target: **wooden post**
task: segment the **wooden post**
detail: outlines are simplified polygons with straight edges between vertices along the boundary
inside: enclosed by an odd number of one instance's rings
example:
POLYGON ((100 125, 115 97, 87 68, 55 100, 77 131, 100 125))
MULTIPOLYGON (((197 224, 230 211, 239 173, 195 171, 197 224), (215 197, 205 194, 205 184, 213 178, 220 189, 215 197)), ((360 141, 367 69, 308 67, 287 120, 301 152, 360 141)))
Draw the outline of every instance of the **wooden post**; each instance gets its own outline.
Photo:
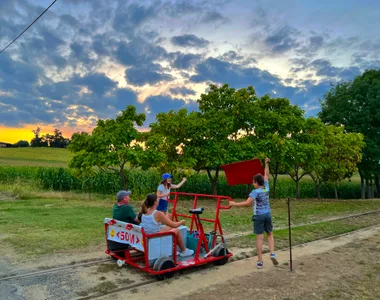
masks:
POLYGON ((289 241, 290 257, 290 271, 293 272, 293 268, 292 255, 292 250, 291 233, 291 228, 290 211, 290 199, 289 197, 287 201, 288 213, 288 225, 289 237, 289 241))

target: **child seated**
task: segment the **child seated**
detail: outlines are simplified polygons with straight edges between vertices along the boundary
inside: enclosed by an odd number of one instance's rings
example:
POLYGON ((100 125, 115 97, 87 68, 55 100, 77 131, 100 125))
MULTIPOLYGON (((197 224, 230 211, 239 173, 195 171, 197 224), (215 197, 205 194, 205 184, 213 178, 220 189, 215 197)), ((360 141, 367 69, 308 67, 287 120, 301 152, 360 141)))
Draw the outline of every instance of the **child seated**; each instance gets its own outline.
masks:
POLYGON ((182 251, 179 254, 179 256, 189 256, 193 255, 194 251, 186 248, 178 227, 187 223, 184 219, 179 222, 174 222, 169 219, 163 212, 157 211, 158 202, 158 198, 156 194, 149 194, 146 198, 143 204, 141 215, 141 221, 140 225, 144 230, 147 234, 152 234, 160 232, 166 232, 170 231, 175 233, 177 236, 178 245, 182 251), (167 225, 162 227, 161 225, 167 225))

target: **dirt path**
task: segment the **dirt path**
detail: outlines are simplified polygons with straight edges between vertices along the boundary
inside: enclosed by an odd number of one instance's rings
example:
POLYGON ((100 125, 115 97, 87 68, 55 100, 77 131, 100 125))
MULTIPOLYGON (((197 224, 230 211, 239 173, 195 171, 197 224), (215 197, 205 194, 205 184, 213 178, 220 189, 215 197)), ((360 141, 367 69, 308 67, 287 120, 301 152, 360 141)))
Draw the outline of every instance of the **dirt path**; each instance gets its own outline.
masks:
POLYGON ((176 278, 166 283, 157 283, 138 289, 132 294, 125 292, 120 294, 105 296, 100 299, 124 299, 129 296, 136 300, 142 299, 146 300, 157 299, 157 295, 166 295, 165 299, 179 299, 183 300, 198 299, 253 299, 257 298, 268 299, 380 299, 380 288, 377 282, 380 280, 380 226, 320 241, 312 242, 305 246, 295 248, 293 253, 295 272, 290 273, 288 264, 289 256, 288 251, 277 252, 280 263, 277 267, 273 267, 267 255, 264 260, 264 269, 256 270, 256 257, 227 264, 218 268, 206 269, 200 272, 176 278), (353 297, 359 293, 359 298, 353 297))
MULTIPOLYGON (((162 282, 155 282, 151 285, 102 297, 102 299, 125 299, 129 297, 135 300, 142 299, 157 299, 157 295, 166 295, 165 299, 174 299, 178 296, 181 300, 194 299, 233 299, 244 298, 253 299, 258 292, 261 299, 308 299, 328 299, 330 294, 348 290, 345 285, 361 287, 365 286, 366 290, 380 295, 380 291, 376 291, 377 285, 372 289, 373 280, 380 280, 380 226, 337 237, 310 243, 305 246, 294 248, 295 272, 290 274, 288 265, 288 251, 277 252, 281 265, 273 267, 266 255, 264 269, 259 271, 255 268, 256 258, 244 259, 218 267, 206 267, 201 269, 196 273, 187 273, 177 276, 173 280, 162 282), (312 297, 313 293, 325 296, 321 298, 312 297), (340 283, 339 287, 331 286, 335 281, 340 283)), ((110 291, 153 278, 130 267, 118 268, 114 260, 105 263, 47 274, 47 275, 3 281, 0 280, 0 299, 63 299, 74 299, 85 296, 101 295, 110 291)), ((2 257, 0 261, 0 279, 6 275, 31 271, 37 265, 32 263, 16 266, 7 261, 2 257)), ((53 257, 42 265, 40 270, 45 269, 47 265, 52 266, 71 262, 70 255, 62 256, 54 261, 53 257)), ((76 258, 76 262, 80 258, 96 258, 101 252, 85 253, 76 258)), ((339 297, 333 299, 352 299, 345 297, 339 297)), ((376 299, 368 297, 366 299, 376 299)))

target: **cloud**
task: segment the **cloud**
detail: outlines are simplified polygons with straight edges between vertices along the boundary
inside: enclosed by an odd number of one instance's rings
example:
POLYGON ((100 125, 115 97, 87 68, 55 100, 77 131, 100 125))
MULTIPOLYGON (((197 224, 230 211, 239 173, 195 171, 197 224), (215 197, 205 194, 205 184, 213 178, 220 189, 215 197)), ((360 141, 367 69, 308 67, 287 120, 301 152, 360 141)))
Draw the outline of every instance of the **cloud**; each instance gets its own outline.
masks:
POLYGON ((80 89, 80 87, 72 84, 71 82, 65 81, 61 81, 63 82, 58 82, 44 85, 38 88, 40 94, 46 98, 49 98, 55 100, 62 100, 63 98, 76 93, 79 93, 80 89))
POLYGON ((201 22, 206 23, 207 23, 226 22, 228 19, 218 12, 214 11, 208 11, 210 12, 206 12, 201 19, 201 22))
POLYGON ((0 87, 2 91, 12 91, 14 90, 22 92, 31 92, 33 88, 33 85, 37 83, 39 79, 43 77, 43 73, 42 69, 34 65, 25 63, 21 61, 14 60, 10 57, 8 53, 4 52, 0 55, 0 87))
POLYGON ((177 110, 183 107, 186 103, 183 99, 177 98, 172 98, 171 96, 167 95, 159 95, 157 96, 152 96, 147 98, 144 102, 145 105, 148 105, 151 114, 155 115, 160 112, 168 112, 171 110, 177 110))
POLYGON ((210 42, 202 38, 200 38, 192 34, 184 34, 186 35, 172 37, 171 40, 172 44, 178 46, 183 47, 187 47, 202 48, 207 47, 210 43, 210 42))
POLYGON ((71 83, 75 85, 85 86, 96 95, 101 96, 105 94, 107 92, 117 87, 117 82, 116 82, 112 80, 108 77, 101 73, 91 73, 93 74, 89 74, 82 77, 78 76, 74 76, 71 80, 71 83))
POLYGON ((318 36, 314 35, 315 36, 310 37, 309 42, 310 40, 310 47, 311 51, 315 52, 316 51, 321 48, 324 42, 324 38, 322 36, 318 36))
MULTIPOLYGON (((245 58, 237 53, 238 52, 233 51, 229 51, 225 53, 220 57, 224 60, 229 62, 240 61, 244 59, 245 58)), ((252 58, 253 62, 257 62, 254 58, 253 60, 252 58)))
POLYGON ((80 62, 84 65, 93 65, 94 63, 94 59, 90 57, 90 49, 91 45, 89 43, 81 42, 82 43, 77 42, 73 42, 70 46, 71 53, 71 57, 72 61, 80 62))
POLYGON ((309 63, 308 59, 302 58, 304 59, 293 59, 292 63, 299 66, 298 68, 292 68, 292 72, 296 73, 302 71, 311 71, 315 73, 315 75, 324 78, 330 78, 330 81, 334 81, 342 79, 343 80, 352 80, 356 76, 360 74, 361 70, 358 66, 352 66, 347 68, 343 67, 339 67, 333 66, 331 62, 325 59, 319 59, 313 60, 309 63))
POLYGON ((195 66, 195 70, 197 74, 192 76, 190 80, 197 83, 202 82, 209 82, 227 83, 236 88, 246 87, 252 85, 259 88, 260 92, 264 93, 272 90, 278 85, 280 85, 281 79, 264 70, 253 67, 244 67, 246 66, 220 60, 215 58, 208 58, 195 66))
POLYGON ((147 84, 153 85, 159 82, 172 80, 174 78, 170 74, 164 73, 162 67, 157 64, 149 64, 147 65, 143 65, 129 68, 125 71, 125 75, 128 82, 134 85, 141 86, 147 84))
POLYGON ((80 24, 78 20, 74 17, 68 14, 64 14, 60 16, 60 18, 61 22, 71 27, 75 28, 79 27, 80 24))
POLYGON ((165 15, 169 15, 173 17, 184 16, 184 15, 198 13, 202 11, 202 7, 190 1, 184 0, 179 0, 181 1, 176 1, 173 3, 169 2, 165 2, 161 8, 162 13, 165 15))
POLYGON ((196 94, 194 90, 184 87, 178 87, 174 88, 171 88, 170 91, 172 94, 179 95, 179 94, 184 96, 189 95, 194 95, 196 94))
POLYGON ((57 114, 49 109, 47 103, 36 98, 26 97, 19 94, 18 93, 17 97, 11 96, 0 96, 0 125, 9 126, 18 126, 26 124, 35 123, 53 123, 60 118, 60 114, 57 114))
POLYGON ((155 5, 148 6, 144 6, 134 3, 127 6, 122 2, 124 1, 120 1, 117 9, 116 10, 116 14, 113 21, 113 28, 117 31, 129 36, 133 35, 137 27, 141 26, 143 24, 149 20, 156 16, 155 5))
POLYGON ((296 48, 301 44, 298 42, 296 37, 299 35, 299 31, 289 26, 284 26, 267 37, 264 41, 265 45, 269 47, 273 53, 278 54, 282 54, 296 48))
POLYGON ((249 86, 253 86, 259 96, 269 94, 273 97, 286 97, 293 103, 301 106, 307 103, 313 102, 315 106, 319 99, 330 87, 329 83, 324 81, 318 84, 314 82, 302 81, 298 82, 299 87, 285 86, 280 78, 264 70, 254 67, 247 67, 243 64, 232 63, 213 58, 209 58, 204 61, 196 65, 195 69, 197 74, 191 77, 190 80, 197 83, 204 82, 211 83, 228 84, 234 88, 245 88, 249 86))
POLYGON ((143 105, 137 101, 137 96, 135 92, 130 89, 122 88, 124 89, 117 89, 115 93, 115 101, 113 104, 114 107, 119 110, 123 110, 129 105, 134 105, 137 109, 137 111, 143 111, 143 105))
POLYGON ((185 70, 189 69, 194 65, 198 63, 201 59, 201 55, 193 54, 186 54, 179 52, 178 52, 174 54, 175 59, 172 62, 172 67, 179 69, 185 69, 185 70))
POLYGON ((155 61, 163 59, 168 57, 168 54, 166 50, 160 46, 149 43, 140 38, 134 38, 129 42, 120 42, 117 47, 116 53, 115 54, 118 61, 127 66, 133 66, 137 67, 151 65, 155 61))

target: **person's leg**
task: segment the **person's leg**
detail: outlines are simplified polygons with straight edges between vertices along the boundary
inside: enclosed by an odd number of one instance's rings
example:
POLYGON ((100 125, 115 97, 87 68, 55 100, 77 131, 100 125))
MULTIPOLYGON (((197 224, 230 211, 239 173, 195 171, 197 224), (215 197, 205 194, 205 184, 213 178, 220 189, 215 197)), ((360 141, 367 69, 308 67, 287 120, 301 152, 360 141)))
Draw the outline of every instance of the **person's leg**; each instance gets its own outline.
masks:
POLYGON ((179 229, 176 228, 171 230, 171 231, 175 232, 176 236, 177 234, 177 241, 178 245, 183 253, 186 249, 186 247, 185 247, 183 239, 179 229))
POLYGON ((272 216, 270 212, 266 214, 265 213, 264 228, 264 229, 267 235, 268 244, 270 251, 270 253, 274 253, 274 242, 273 231, 272 216))
POLYGON ((263 239, 264 229, 264 220, 262 216, 261 215, 257 215, 253 217, 254 223, 254 232, 256 235, 256 245, 257 253, 258 257, 257 268, 261 269, 263 267, 262 252, 263 239))
POLYGON ((258 259, 259 263, 260 262, 264 261, 262 259, 262 252, 263 238, 263 234, 257 234, 256 237, 256 244, 258 259))
POLYGON ((172 228, 168 226, 167 226, 160 228, 160 232, 166 232, 170 231, 174 232, 177 236, 177 241, 178 245, 180 248, 182 252, 186 250, 186 246, 185 248, 184 243, 181 233, 180 235, 180 230, 176 228, 172 228))
POLYGON ((268 243, 270 251, 270 257, 274 265, 278 265, 277 257, 276 256, 274 252, 274 240, 273 229, 272 218, 271 213, 268 213, 266 217, 266 220, 264 228, 267 234, 268 243))
POLYGON ((267 232, 267 237, 270 253, 274 253, 274 240, 273 233, 271 232, 267 232))

